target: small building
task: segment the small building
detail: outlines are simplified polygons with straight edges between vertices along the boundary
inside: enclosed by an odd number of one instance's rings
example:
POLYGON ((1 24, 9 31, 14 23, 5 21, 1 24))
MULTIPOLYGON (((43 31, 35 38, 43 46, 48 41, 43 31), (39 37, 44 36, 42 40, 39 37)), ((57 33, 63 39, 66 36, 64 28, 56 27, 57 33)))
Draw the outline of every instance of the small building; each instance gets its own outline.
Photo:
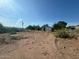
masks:
POLYGON ((73 33, 75 30, 75 26, 68 26, 67 28, 70 33, 73 33))
POLYGON ((42 26, 42 31, 50 32, 52 29, 48 24, 42 26))
POLYGON ((79 29, 79 25, 78 25, 74 28, 79 29))
POLYGON ((69 26, 66 28, 73 30, 77 29, 74 27, 76 26, 69 26))

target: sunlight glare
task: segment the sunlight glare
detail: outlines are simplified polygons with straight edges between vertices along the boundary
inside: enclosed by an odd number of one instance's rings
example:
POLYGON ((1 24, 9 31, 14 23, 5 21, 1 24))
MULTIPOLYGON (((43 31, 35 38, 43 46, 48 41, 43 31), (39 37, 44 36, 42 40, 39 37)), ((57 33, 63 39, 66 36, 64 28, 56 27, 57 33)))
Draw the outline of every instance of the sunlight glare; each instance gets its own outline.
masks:
POLYGON ((10 1, 11 0, 0 0, 0 8, 7 7, 5 6, 9 5, 10 1))

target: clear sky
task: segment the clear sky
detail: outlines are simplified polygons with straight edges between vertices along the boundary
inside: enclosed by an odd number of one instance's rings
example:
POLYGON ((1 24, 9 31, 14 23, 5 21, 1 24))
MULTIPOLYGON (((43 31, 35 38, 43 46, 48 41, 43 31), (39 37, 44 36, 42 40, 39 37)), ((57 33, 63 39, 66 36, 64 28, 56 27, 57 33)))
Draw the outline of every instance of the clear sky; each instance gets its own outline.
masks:
POLYGON ((41 25, 46 24, 52 25, 58 21, 60 20, 64 20, 64 21, 68 22, 68 25, 74 25, 79 24, 79 0, 0 0, 0 21, 3 25, 8 26, 15 26, 20 27, 21 25, 21 21, 23 20, 25 25, 23 26, 31 25, 35 25, 33 24, 37 25, 41 25))

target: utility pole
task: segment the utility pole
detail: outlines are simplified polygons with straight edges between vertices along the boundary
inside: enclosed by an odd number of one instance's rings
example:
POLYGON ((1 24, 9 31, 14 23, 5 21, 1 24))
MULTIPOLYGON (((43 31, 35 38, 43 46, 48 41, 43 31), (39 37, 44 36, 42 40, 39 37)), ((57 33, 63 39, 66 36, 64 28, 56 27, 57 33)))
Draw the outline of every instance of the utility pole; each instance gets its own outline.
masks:
POLYGON ((24 23, 22 19, 22 29, 24 27, 24 23))
POLYGON ((22 30, 24 30, 24 23, 22 19, 22 30))

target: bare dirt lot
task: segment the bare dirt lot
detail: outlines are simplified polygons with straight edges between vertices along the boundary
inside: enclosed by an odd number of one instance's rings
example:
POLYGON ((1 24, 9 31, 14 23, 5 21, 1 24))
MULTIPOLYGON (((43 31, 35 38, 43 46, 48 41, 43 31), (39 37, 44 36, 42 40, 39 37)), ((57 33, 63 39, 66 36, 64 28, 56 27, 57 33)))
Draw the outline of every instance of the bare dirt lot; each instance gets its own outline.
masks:
POLYGON ((17 35, 25 37, 25 38, 20 39, 22 40, 17 40, 13 43, 8 44, 4 44, 0 45, 0 59, 79 59, 79 40, 78 39, 76 40, 77 39, 67 40, 69 39, 65 40, 61 39, 56 39, 53 34, 54 33, 42 32, 38 31, 40 32, 37 31, 32 31, 30 32, 22 32, 15 34, 17 35))

